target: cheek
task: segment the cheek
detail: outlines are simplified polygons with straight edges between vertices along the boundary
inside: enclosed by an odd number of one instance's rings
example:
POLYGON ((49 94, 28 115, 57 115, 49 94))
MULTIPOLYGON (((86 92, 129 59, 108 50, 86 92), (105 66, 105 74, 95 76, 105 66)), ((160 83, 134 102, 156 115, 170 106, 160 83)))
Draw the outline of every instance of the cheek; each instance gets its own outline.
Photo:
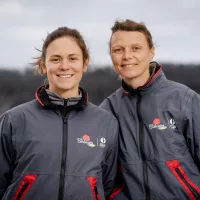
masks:
POLYGON ((147 65, 145 64, 147 63, 149 59, 147 54, 143 54, 141 55, 142 54, 138 55, 136 59, 137 59, 137 60, 140 64, 140 65, 144 67, 143 65, 147 65))
POLYGON ((48 78, 52 78, 50 77, 53 76, 56 74, 57 70, 58 67, 55 65, 48 65, 46 69, 48 71, 46 73, 48 78))
POLYGON ((73 66, 72 67, 73 70, 78 73, 81 74, 84 72, 84 67, 82 63, 78 64, 77 64, 73 66))
POLYGON ((116 65, 120 64, 121 60, 120 56, 118 56, 114 55, 114 57, 112 54, 111 58, 114 65, 116 65))
POLYGON ((52 67, 48 67, 50 68, 47 68, 47 75, 49 75, 49 76, 54 73, 54 69, 52 67))
POLYGON ((143 56, 143 60, 147 61, 145 62, 150 62, 152 59, 152 54, 150 52, 146 52, 143 56))

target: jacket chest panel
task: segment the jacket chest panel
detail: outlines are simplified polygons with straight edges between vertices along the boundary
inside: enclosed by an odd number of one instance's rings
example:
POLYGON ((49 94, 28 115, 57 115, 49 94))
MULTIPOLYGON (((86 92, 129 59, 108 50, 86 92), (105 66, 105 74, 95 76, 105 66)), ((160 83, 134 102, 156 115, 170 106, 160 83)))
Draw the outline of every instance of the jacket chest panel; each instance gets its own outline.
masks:
POLYGON ((164 158, 168 159, 176 157, 183 157, 188 155, 190 158, 189 150, 187 145, 183 134, 185 125, 184 122, 184 117, 180 110, 180 105, 173 104, 169 101, 162 101, 158 98, 157 100, 155 97, 154 101, 151 99, 142 99, 139 107, 137 107, 137 99, 132 100, 132 102, 126 103, 129 106, 123 106, 124 109, 120 108, 120 115, 119 120, 122 130, 123 134, 120 135, 122 141, 120 147, 123 153, 122 158, 123 156, 126 162, 130 160, 140 160, 140 147, 141 143, 139 138, 142 133, 144 138, 142 140, 144 151, 148 160, 152 161, 156 161, 161 160, 164 158), (140 116, 141 117, 137 116, 139 111, 140 116), (142 125, 142 128, 138 127, 142 125), (142 119, 140 122, 140 117, 142 119))
POLYGON ((122 134, 121 132, 119 136, 120 138, 120 144, 119 146, 121 155, 120 158, 122 158, 122 162, 125 163, 129 162, 130 161, 136 163, 140 162, 139 147, 139 122, 136 111, 135 106, 136 104, 129 102, 129 104, 125 103, 121 104, 121 106, 120 106, 117 114, 120 125, 121 130, 122 134))
POLYGON ((109 141, 109 136, 105 135, 105 127, 98 126, 95 124, 88 125, 83 123, 79 124, 81 125, 74 126, 72 122, 71 124, 69 121, 68 134, 68 148, 67 153, 68 151, 67 159, 68 157, 67 167, 69 172, 71 173, 75 173, 83 171, 88 172, 97 169, 100 171, 101 166, 100 165, 104 161, 107 149, 111 141, 109 141), (95 127, 99 127, 98 129, 95 127))
POLYGON ((141 112, 143 124, 144 144, 145 151, 147 156, 148 160, 160 160, 164 158, 168 159, 172 159, 175 157, 183 157, 189 155, 189 150, 184 137, 184 117, 178 108, 178 106, 169 106, 169 102, 163 102, 161 106, 157 106, 156 101, 151 104, 141 104, 141 112))
POLYGON ((28 171, 33 172, 38 170, 39 168, 41 173, 48 173, 48 170, 50 170, 49 173, 55 173, 59 172, 61 155, 62 133, 62 129, 57 127, 57 129, 54 128, 54 130, 49 127, 45 128, 35 127, 35 129, 29 130, 24 130, 23 137, 18 137, 22 139, 21 140, 20 143, 18 140, 17 162, 19 163, 17 169, 17 171, 28 171), (23 167, 26 166, 26 168, 23 167), (49 166, 48 168, 46 167, 49 166))

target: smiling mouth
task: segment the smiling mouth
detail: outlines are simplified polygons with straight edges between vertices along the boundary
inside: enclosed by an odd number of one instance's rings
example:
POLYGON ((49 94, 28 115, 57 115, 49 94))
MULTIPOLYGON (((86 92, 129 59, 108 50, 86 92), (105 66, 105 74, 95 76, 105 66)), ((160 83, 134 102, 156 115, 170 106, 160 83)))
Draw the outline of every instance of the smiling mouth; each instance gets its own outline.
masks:
POLYGON ((70 78, 74 75, 70 74, 67 74, 69 75, 57 75, 58 77, 63 78, 70 78))
POLYGON ((137 65, 138 64, 125 64, 121 65, 121 67, 133 67, 137 65))

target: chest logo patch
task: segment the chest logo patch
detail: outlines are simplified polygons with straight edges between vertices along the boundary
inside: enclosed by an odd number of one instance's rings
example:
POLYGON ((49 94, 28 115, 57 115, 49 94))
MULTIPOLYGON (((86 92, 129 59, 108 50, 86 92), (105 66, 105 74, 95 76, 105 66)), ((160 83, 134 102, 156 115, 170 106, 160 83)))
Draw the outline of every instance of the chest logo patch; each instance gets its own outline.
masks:
POLYGON ((175 121, 172 117, 168 122, 170 128, 174 130, 177 129, 177 126, 175 121))
POLYGON ((103 148, 106 146, 106 140, 103 136, 100 140, 100 142, 99 146, 103 148))
POLYGON ((164 130, 168 127, 163 124, 161 124, 161 122, 160 118, 156 118, 154 119, 152 124, 149 124, 149 129, 155 129, 164 130))
POLYGON ((96 145, 91 141, 90 140, 90 136, 85 134, 82 138, 77 138, 77 142, 80 143, 88 145, 90 147, 95 147, 96 145))
POLYGON ((96 143, 92 142, 90 136, 86 134, 84 135, 80 138, 77 138, 77 143, 80 143, 85 144, 90 147, 96 147, 105 148, 106 146, 106 142, 107 142, 105 137, 101 137, 100 140, 98 137, 96 143))

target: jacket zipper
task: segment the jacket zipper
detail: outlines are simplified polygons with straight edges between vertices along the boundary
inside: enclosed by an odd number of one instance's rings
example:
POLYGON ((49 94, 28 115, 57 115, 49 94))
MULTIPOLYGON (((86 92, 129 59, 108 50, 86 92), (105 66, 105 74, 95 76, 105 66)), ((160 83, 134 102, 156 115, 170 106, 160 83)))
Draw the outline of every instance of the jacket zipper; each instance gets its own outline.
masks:
POLYGON ((138 91, 137 95, 138 94, 137 108, 137 112, 139 120, 139 135, 140 149, 141 155, 143 166, 143 178, 144 188, 145 192, 146 200, 150 200, 150 196, 149 192, 148 181, 147 166, 145 153, 144 148, 144 130, 143 123, 140 111, 141 100, 141 96, 138 91))
POLYGON ((15 200, 20 200, 20 199, 25 191, 26 191, 27 187, 29 186, 29 182, 26 182, 21 189, 18 195, 17 194, 17 199, 15 200))
POLYGON ((60 176, 59 189, 58 200, 63 200, 64 194, 65 177, 66 165, 67 156, 68 140, 68 120, 69 112, 67 110, 67 101, 65 101, 64 104, 64 111, 62 115, 63 121, 63 131, 62 148, 62 152, 61 165, 60 176))
POLYGON ((197 200, 200 200, 200 196, 197 190, 189 184, 182 174, 180 170, 177 168, 175 170, 177 174, 178 174, 182 181, 183 181, 193 194, 197 200))

